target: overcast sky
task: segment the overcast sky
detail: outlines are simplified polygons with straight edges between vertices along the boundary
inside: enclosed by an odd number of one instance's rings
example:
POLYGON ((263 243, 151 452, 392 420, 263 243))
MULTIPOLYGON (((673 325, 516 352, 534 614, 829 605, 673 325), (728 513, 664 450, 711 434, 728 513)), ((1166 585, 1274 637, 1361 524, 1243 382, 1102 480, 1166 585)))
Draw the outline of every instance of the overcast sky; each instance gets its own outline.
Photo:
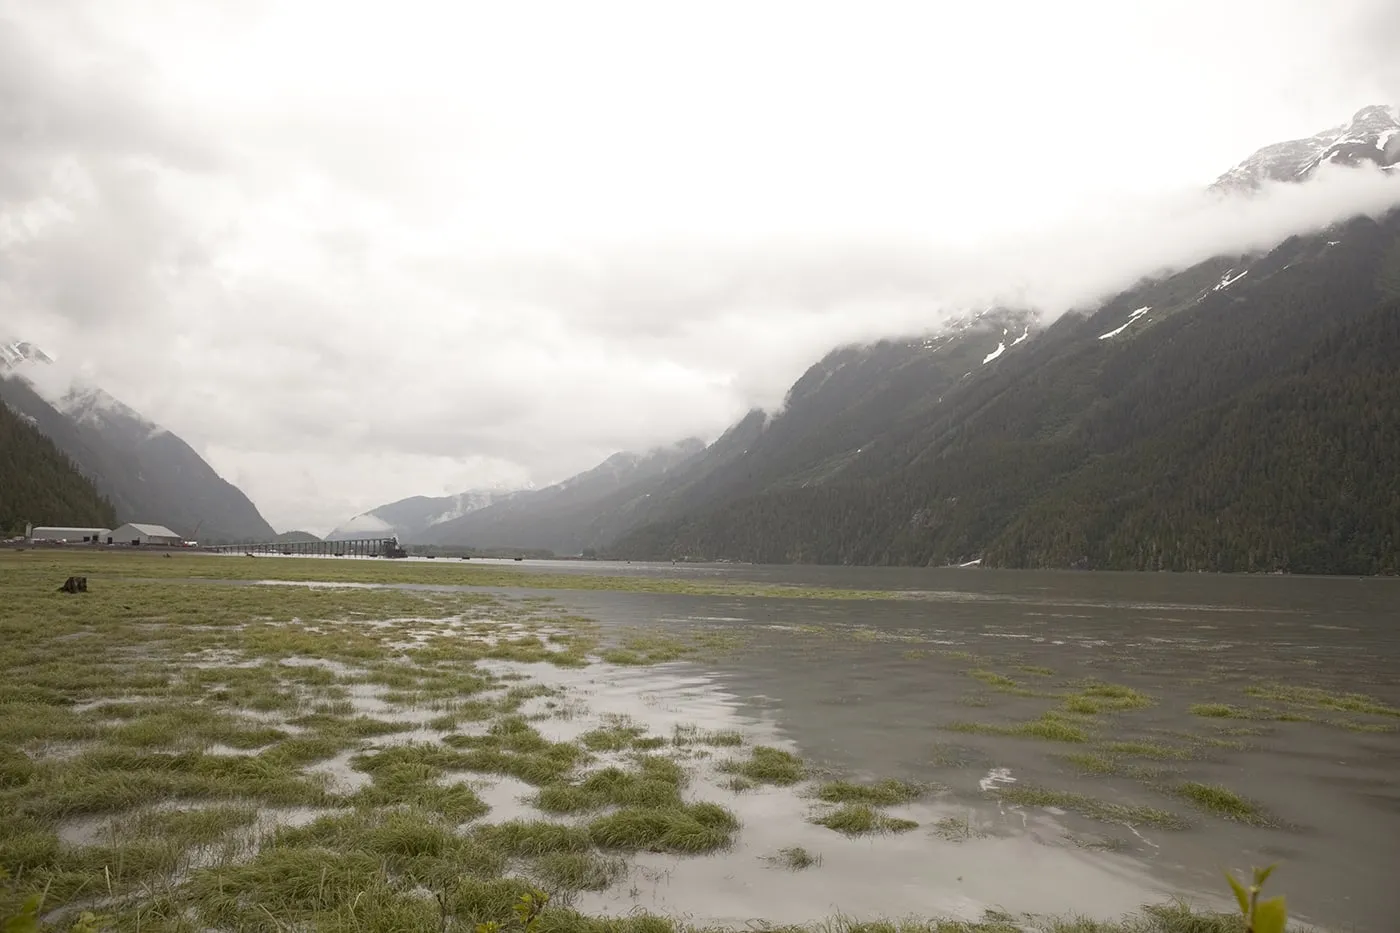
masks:
POLYGON ((404 496, 560 480, 617 450, 717 434, 752 405, 775 406, 800 372, 839 342, 932 329, 961 307, 1020 298, 1054 315, 1163 267, 1289 232, 1354 197, 1358 207, 1392 195, 1358 183, 1322 199, 1290 194, 1258 215, 1213 215, 1196 192, 1259 146, 1340 124, 1366 103, 1400 103, 1400 5, 1388 0, 1178 0, 1142 2, 862 3, 462 2, 311 0, 0 0, 0 333, 30 339, 189 442, 251 496, 274 526, 323 532, 358 511, 404 496))

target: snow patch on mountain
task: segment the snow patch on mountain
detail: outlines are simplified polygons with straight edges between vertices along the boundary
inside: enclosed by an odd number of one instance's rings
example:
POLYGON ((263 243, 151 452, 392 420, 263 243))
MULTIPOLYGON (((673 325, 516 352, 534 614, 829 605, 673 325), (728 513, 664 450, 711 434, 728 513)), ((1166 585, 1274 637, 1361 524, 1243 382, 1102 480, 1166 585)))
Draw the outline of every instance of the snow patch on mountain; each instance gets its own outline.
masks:
POLYGON ((1221 291, 1231 286, 1248 274, 1248 270, 1240 271, 1237 275, 1232 268, 1224 274, 1220 282, 1211 288, 1214 291, 1221 291))
POLYGON ((1150 306, 1144 306, 1131 312, 1129 318, 1125 323, 1114 329, 1100 335, 1097 339, 1102 340, 1109 339, 1117 335, 1134 323, 1143 315, 1152 309, 1150 306))

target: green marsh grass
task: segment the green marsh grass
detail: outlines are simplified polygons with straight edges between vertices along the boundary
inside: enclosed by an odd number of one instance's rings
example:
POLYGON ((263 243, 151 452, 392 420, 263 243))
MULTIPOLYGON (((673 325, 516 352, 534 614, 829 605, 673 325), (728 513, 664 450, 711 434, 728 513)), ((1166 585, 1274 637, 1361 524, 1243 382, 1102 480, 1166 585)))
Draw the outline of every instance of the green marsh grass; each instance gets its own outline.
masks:
POLYGON ((1117 712, 1142 709, 1152 706, 1154 701, 1147 695, 1124 685, 1091 681, 1080 685, 1078 691, 1065 698, 1064 705, 1072 712, 1093 715, 1108 712, 1117 712))
POLYGON ((1078 813, 1084 816, 1105 822, 1150 825, 1165 829, 1184 829, 1189 825, 1187 821, 1172 812, 1152 807, 1111 803, 1081 794, 1036 787, 1035 786, 998 787, 992 794, 1010 804, 1038 807, 1053 807, 1078 813))
POLYGON ((646 729, 626 717, 605 717, 603 725, 580 736, 580 740, 585 747, 592 751, 621 751, 632 747, 645 736, 646 729))
POLYGON ((609 767, 590 774, 578 784, 556 784, 543 787, 533 800, 536 807, 546 812, 557 813, 585 812, 611 806, 667 807, 681 804, 680 789, 684 782, 684 775, 672 773, 653 763, 667 760, 649 757, 642 760, 640 770, 631 772, 615 767, 609 767))
POLYGON ((812 817, 810 821, 846 835, 863 835, 907 832, 918 827, 918 822, 911 820, 888 816, 866 803, 847 803, 832 811, 812 817))
POLYGON ((730 847, 740 824, 731 812, 716 804, 703 802, 662 808, 644 807, 626 807, 595 819, 588 824, 589 837, 599 846, 606 849, 684 853, 702 853, 730 847))
POLYGON ((1336 693, 1312 687, 1297 686, 1274 683, 1246 687, 1244 692, 1249 696, 1304 707, 1389 717, 1400 717, 1400 708, 1392 707, 1366 695, 1351 693, 1336 693))
POLYGON ((816 789, 815 796, 825 803, 861 803, 879 806, 907 803, 924 795, 929 788, 890 779, 873 784, 859 784, 846 781, 836 781, 823 784, 816 789))
POLYGON ((546 889, 556 891, 601 891, 611 886, 627 874, 628 866, 625 858, 605 856, 595 852, 557 852, 544 854, 531 864, 531 872, 546 889))
MULTIPOLYGON (((257 582, 270 579, 285 583, 337 583, 380 584, 387 589, 355 589, 360 595, 390 592, 394 585, 415 584, 485 588, 634 592, 766 598, 841 600, 909 600, 922 598, 908 592, 636 576, 614 577, 589 574, 540 572, 532 568, 514 568, 455 561, 409 562, 283 557, 251 560, 237 557, 182 553, 171 561, 140 553, 95 551, 72 555, 30 551, 0 555, 7 568, 23 568, 44 581, 46 590, 53 588, 48 579, 78 572, 104 585, 123 579, 154 579, 180 585, 192 580, 257 582)), ((411 612, 384 612, 373 615, 377 618, 404 617, 411 612)), ((332 587, 308 592, 317 595, 336 592, 332 587)), ((278 586, 292 595, 300 591, 295 586, 278 586)))
POLYGON ((1162 775, 1161 769, 1132 764, 1112 755, 1091 752, 1062 754, 1054 756, 1084 774, 1121 776, 1141 780, 1156 780, 1162 775))
POLYGON ((1102 751, 1109 754, 1158 760, 1189 760, 1198 756, 1193 750, 1163 743, 1140 741, 1103 742, 1099 747, 1102 751))
POLYGON ((720 771, 741 776, 755 782, 786 786, 801 782, 806 776, 806 768, 801 759, 791 753, 768 746, 754 746, 748 760, 734 759, 720 764, 720 771))
POLYGON ((1267 714, 1255 709, 1249 709, 1228 704, 1212 702, 1193 704, 1188 709, 1193 715, 1206 718, 1253 719, 1269 718, 1267 714))
POLYGON ((543 820, 513 820, 504 823, 484 825, 477 830, 475 837, 489 847, 505 855, 534 858, 551 853, 574 852, 586 852, 593 848, 593 842, 588 831, 579 827, 543 820))
POLYGON ((980 734, 1041 739, 1060 742, 1081 743, 1089 741, 1090 733, 1080 725, 1057 716, 1052 711, 1035 720, 1008 725, 960 721, 946 724, 943 728, 956 732, 970 734, 980 734))
POLYGON ((1222 786, 1189 781, 1177 785, 1171 789, 1173 793, 1204 811, 1234 821, 1257 826, 1273 826, 1277 823, 1260 805, 1222 786))

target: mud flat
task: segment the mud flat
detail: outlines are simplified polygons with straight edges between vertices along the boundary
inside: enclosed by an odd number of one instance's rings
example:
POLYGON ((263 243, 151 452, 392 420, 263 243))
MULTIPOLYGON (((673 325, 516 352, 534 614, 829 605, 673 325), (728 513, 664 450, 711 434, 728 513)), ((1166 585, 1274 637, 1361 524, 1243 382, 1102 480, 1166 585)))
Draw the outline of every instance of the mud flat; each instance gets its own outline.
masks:
POLYGON ((521 895, 547 893, 541 929, 743 928, 758 923, 842 928, 882 918, 927 931, 1233 930, 1221 871, 1277 861, 1276 882, 1300 921, 1363 933, 1388 929, 1395 898, 1379 875, 1396 862, 1396 705, 1391 639, 1364 616, 1153 601, 956 598, 945 588, 887 598, 772 580, 665 585, 507 588, 443 575, 396 584, 368 561, 370 579, 307 580, 325 561, 207 559, 180 561, 192 579, 167 578, 172 561, 100 556, 84 569, 94 586, 83 596, 53 594, 54 557, 0 554, 0 810, 0 864, 12 874, 0 910, 45 890, 44 916, 61 930, 84 910, 118 930, 467 929, 491 920, 511 929, 521 895), (261 584, 215 583, 210 568, 250 566, 261 584))

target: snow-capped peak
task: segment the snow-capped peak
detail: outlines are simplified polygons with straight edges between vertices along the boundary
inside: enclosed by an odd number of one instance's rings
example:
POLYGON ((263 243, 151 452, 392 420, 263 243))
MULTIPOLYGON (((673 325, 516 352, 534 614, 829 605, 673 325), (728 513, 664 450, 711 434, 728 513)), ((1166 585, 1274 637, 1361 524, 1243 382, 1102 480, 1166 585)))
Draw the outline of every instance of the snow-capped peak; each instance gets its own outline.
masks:
POLYGON ((155 435, 166 430, 67 367, 59 365, 58 360, 32 342, 10 339, 0 342, 0 372, 9 372, 22 379, 52 406, 75 420, 95 422, 115 416, 136 422, 155 435))
POLYGON ((1370 105, 1359 110, 1348 123, 1333 127, 1307 138, 1280 142, 1262 148, 1220 177, 1212 187, 1224 190, 1253 189, 1268 181, 1284 182, 1305 180, 1323 163, 1354 166, 1369 162, 1389 171, 1400 161, 1400 108, 1388 105, 1370 105))
POLYGON ((51 364, 56 361, 36 345, 25 341, 13 340, 0 341, 0 363, 7 369, 17 367, 27 362, 51 364))

